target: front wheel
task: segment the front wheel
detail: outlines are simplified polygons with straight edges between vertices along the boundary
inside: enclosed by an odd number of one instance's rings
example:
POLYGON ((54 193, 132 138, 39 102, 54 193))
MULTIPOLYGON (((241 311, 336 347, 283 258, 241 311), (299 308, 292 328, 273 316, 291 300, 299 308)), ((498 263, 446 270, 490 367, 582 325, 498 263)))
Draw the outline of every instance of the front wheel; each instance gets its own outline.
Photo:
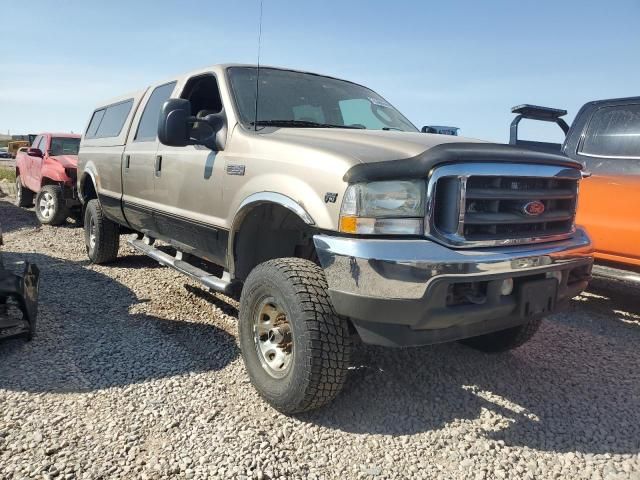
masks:
POLYGON ((333 400, 343 387, 349 366, 351 346, 347 321, 335 314, 327 292, 327 284, 322 270, 311 261, 295 258, 282 258, 264 262, 252 270, 244 284, 240 303, 239 326, 239 337, 243 360, 252 383, 260 395, 275 408, 284 413, 297 413, 321 407, 333 400))
POLYGON ((96 198, 87 202, 84 219, 84 226, 85 242, 87 254, 92 263, 99 264, 108 263, 116 259, 119 247, 119 225, 105 217, 101 205, 96 198))
POLYGON ((536 319, 515 327, 487 334, 462 340, 461 343, 481 351, 489 353, 499 353, 514 349, 521 346, 530 340, 536 333, 543 319, 536 319))
POLYGON ((56 226, 64 223, 69 213, 68 209, 65 204, 63 192, 62 188, 57 185, 46 185, 40 190, 36 196, 35 204, 36 208, 35 210, 38 220, 43 224, 56 226))

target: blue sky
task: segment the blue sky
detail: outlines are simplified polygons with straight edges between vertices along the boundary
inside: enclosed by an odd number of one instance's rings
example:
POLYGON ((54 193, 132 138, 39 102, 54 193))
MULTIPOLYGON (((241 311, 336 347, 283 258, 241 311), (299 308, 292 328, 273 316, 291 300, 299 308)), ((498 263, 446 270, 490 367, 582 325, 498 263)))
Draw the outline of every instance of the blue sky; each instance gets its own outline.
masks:
MULTIPOLYGON (((511 106, 524 102, 566 108, 569 122, 584 102, 601 98, 639 95, 640 64, 635 60, 640 50, 640 1, 478 1, 328 0, 320 1, 264 0, 262 63, 310 70, 353 80, 375 89, 418 125, 439 124, 460 126, 464 135, 496 141, 507 141, 511 106)), ((0 0, 3 21, 0 33, 0 132, 81 131, 97 101, 141 88, 151 82, 213 63, 230 62, 256 63, 259 0, 107 1, 84 0, 32 1, 0 0)), ((550 124, 523 123, 523 133, 530 138, 560 140, 560 130, 550 124)))

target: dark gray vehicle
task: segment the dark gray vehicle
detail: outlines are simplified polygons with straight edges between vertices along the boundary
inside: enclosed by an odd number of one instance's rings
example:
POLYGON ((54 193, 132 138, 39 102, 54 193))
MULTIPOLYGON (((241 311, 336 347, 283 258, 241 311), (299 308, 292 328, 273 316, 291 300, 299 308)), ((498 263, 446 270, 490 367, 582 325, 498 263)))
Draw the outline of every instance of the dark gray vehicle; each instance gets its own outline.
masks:
MULTIPOLYGON (((17 275, 5 268, 1 251, 0 253, 0 339, 21 336, 30 340, 34 334, 37 315, 39 272, 38 268, 33 264, 25 263, 23 275, 17 275)), ((0 227, 0 248, 3 244, 2 231, 0 227)))

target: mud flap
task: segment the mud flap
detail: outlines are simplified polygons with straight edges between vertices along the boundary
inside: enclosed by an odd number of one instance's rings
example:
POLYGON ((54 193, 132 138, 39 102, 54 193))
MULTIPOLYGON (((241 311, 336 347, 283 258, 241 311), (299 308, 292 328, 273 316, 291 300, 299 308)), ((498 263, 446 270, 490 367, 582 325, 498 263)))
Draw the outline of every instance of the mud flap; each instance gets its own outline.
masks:
POLYGON ((39 282, 39 269, 34 265, 27 262, 22 276, 16 275, 0 267, 0 338, 6 338, 18 336, 23 336, 30 340, 35 332, 38 306, 39 282))

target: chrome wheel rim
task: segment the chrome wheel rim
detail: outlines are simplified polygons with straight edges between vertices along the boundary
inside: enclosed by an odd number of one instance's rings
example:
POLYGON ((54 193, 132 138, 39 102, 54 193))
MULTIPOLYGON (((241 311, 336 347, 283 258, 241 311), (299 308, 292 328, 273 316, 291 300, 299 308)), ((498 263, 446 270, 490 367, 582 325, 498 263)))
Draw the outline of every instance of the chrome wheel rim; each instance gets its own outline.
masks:
POLYGON ((88 229, 89 235, 89 246, 91 250, 93 250, 95 246, 96 242, 96 231, 95 222, 92 216, 89 221, 88 229))
POLYGON ((48 192, 43 192, 43 194, 41 195, 38 207, 40 211, 41 216, 46 219, 50 218, 53 214, 55 209, 55 201, 52 195, 48 192))
POLYGON ((275 378, 282 378, 287 374, 292 364, 294 347, 293 337, 288 319, 284 310, 277 304, 273 298, 265 298, 256 310, 253 327, 254 341, 259 360, 264 370, 271 376, 275 378))

